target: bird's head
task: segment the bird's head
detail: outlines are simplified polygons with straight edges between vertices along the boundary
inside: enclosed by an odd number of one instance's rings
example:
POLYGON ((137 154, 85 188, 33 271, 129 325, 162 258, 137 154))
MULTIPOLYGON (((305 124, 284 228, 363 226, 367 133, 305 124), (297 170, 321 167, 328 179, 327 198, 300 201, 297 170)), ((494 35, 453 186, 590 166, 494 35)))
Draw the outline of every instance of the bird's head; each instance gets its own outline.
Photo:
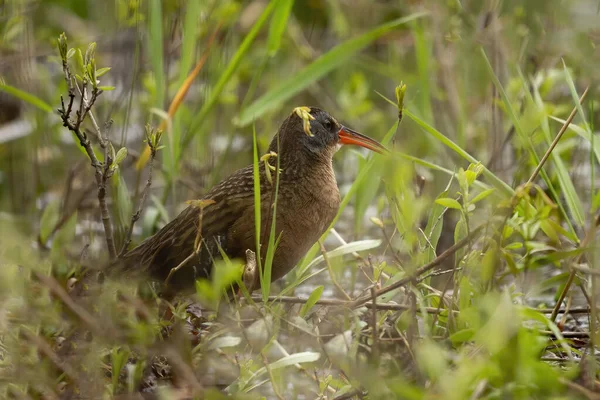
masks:
POLYGON ((290 151, 303 153, 320 158, 330 159, 341 145, 357 145, 379 153, 384 153, 388 150, 378 142, 349 128, 342 125, 334 118, 326 112, 316 107, 297 107, 284 122, 270 145, 269 150, 276 152, 278 148, 285 152, 290 151))

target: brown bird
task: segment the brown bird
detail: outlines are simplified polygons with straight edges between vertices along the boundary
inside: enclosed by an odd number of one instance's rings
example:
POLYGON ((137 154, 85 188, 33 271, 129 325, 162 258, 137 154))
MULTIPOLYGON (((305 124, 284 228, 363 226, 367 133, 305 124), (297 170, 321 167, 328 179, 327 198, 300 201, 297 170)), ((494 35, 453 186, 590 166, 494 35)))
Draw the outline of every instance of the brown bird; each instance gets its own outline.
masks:
MULTIPOLYGON (((276 214, 276 238, 280 236, 274 255, 272 266, 272 281, 277 280, 287 274, 326 230, 338 211, 340 197, 332 164, 332 157, 342 144, 358 145, 380 153, 387 151, 380 143, 340 124, 326 112, 314 107, 297 107, 283 123, 269 146, 266 161, 259 163, 261 204, 261 252, 256 252, 253 164, 240 169, 214 187, 194 205, 190 206, 154 235, 123 256, 123 263, 128 270, 144 271, 163 282, 168 279, 168 287, 177 291, 192 286, 196 278, 209 278, 215 259, 220 258, 221 250, 230 258, 246 259, 247 250, 255 251, 264 262, 272 218, 272 207, 277 177, 275 170, 279 161, 279 181, 276 214)), ((256 289, 260 286, 257 273, 250 289, 256 289)))

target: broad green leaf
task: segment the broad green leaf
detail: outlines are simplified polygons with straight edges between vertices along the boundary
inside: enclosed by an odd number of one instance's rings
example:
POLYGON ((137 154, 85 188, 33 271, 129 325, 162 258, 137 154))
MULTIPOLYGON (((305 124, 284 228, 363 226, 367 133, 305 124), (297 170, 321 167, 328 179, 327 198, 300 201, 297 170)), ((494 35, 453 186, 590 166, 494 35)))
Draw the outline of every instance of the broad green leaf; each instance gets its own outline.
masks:
POLYGON ((306 315, 312 308, 320 298, 323 292, 324 288, 325 287, 321 285, 317 287, 316 287, 302 307, 300 311, 300 317, 304 318, 306 315))
POLYGON ((494 192, 496 190, 493 188, 489 189, 488 189, 481 192, 473 198, 470 202, 472 204, 474 204, 486 198, 494 192))
POLYGON ((320 79, 333 70, 344 65, 358 52, 383 35, 408 22, 426 15, 425 13, 416 13, 409 16, 391 21, 357 37, 340 44, 318 58, 299 72, 292 74, 291 78, 281 83, 244 109, 234 122, 239 126, 247 126, 267 112, 276 108, 295 95, 320 79))
POLYGON ((443 207, 460 210, 462 209, 462 207, 458 201, 454 199, 450 198, 439 198, 441 199, 436 199, 435 202, 436 203, 443 206, 443 207))

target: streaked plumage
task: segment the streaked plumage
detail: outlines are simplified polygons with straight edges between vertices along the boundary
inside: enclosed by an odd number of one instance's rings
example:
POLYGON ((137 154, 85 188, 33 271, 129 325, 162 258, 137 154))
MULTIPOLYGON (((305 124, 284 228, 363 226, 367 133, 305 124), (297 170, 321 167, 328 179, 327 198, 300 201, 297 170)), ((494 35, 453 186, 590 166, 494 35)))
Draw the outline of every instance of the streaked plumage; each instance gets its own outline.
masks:
MULTIPOLYGON (((310 118, 302 119, 300 114, 294 112, 284 122, 267 150, 278 153, 281 171, 277 204, 276 232, 281 238, 275 252, 272 270, 272 279, 276 280, 288 273, 325 231, 337 213, 340 199, 332 164, 332 158, 340 143, 357 144, 379 151, 384 149, 375 142, 342 126, 325 112, 317 108, 310 108, 310 118), (306 120, 310 125, 307 133, 306 120)), ((255 251, 255 225, 253 165, 250 165, 237 171, 209 191, 201 200, 211 200, 215 202, 204 207, 202 211, 202 250, 170 278, 169 286, 174 289, 192 287, 195 279, 209 277, 213 266, 213 260, 220 257, 219 247, 231 258, 245 259, 245 252, 249 249, 255 251)), ((177 266, 192 254, 199 227, 200 208, 190 205, 157 233, 126 254, 122 260, 125 270, 146 272, 164 283, 172 268, 177 266)), ((261 193, 261 257, 264 261, 268 236, 271 224, 271 208, 274 198, 275 171, 270 171, 272 178, 270 183, 265 173, 265 166, 262 161, 259 166, 261 193)), ((269 163, 275 167, 278 161, 274 158, 269 163)), ((254 288, 260 286, 255 282, 254 288)))

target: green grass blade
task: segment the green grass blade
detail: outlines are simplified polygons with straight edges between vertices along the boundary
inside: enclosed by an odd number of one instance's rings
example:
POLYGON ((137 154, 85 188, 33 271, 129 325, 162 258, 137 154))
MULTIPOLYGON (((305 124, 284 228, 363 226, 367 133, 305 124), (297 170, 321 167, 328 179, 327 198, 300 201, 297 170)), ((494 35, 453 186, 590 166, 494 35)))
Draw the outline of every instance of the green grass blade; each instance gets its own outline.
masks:
POLYGON ((183 39, 181 49, 181 57, 179 67, 179 75, 177 88, 181 86, 187 77, 193 65, 198 28, 198 24, 201 9, 199 1, 189 1, 187 5, 183 27, 183 39))
POLYGON ((277 53, 281 44, 281 40, 287 26, 288 20, 295 0, 280 0, 278 5, 273 14, 269 31, 269 35, 267 43, 268 55, 271 57, 277 53))
POLYGON ((261 291, 264 286, 263 277, 263 271, 260 250, 261 226, 261 201, 260 178, 259 165, 258 148, 255 128, 253 126, 253 177, 254 187, 255 227, 256 249, 256 259, 258 266, 259 277, 261 285, 261 291))
POLYGON ((162 16, 162 5, 160 0, 150 0, 149 7, 149 41, 148 45, 150 56, 150 60, 156 86, 156 98, 154 103, 157 108, 164 109, 165 91, 163 59, 163 39, 162 16))
POLYGON ((592 132, 585 116, 585 113, 582 106, 579 101, 580 96, 577 92, 574 82, 570 73, 563 59, 563 67, 568 85, 573 99, 577 108, 578 114, 582 121, 583 121, 583 125, 586 131, 592 136, 592 132))
MULTIPOLYGON (((586 140, 591 143, 593 143, 592 148, 596 158, 597 162, 600 162, 600 142, 593 140, 593 136, 590 132, 583 128, 578 125, 571 123, 567 128, 586 140)), ((550 118, 563 125, 566 123, 566 120, 556 117, 550 115, 550 118)))
POLYGON ((5 92, 41 110, 49 113, 53 112, 53 108, 48 104, 44 101, 38 97, 32 94, 16 88, 12 86, 0 83, 0 90, 5 92))
POLYGON ((250 49, 252 44, 273 10, 280 1, 276 0, 269 3, 242 42, 226 68, 212 90, 210 96, 191 123, 190 129, 184 136, 182 145, 186 146, 201 126, 210 112, 216 104, 225 86, 229 81, 239 66, 242 60, 250 49))
MULTIPOLYGON (((402 113, 410 118, 436 139, 443 144, 458 154, 463 158, 471 163, 476 163, 480 162, 451 140, 431 126, 419 118, 411 111, 405 108, 402 113)), ((514 189, 490 171, 487 167, 483 166, 483 175, 489 180, 491 185, 499 190, 504 196, 512 196, 514 193, 514 189)))
MULTIPOLYGON (((276 231, 276 225, 277 205, 280 176, 280 157, 277 156, 276 170, 275 175, 276 176, 275 183, 275 191, 272 205, 270 205, 270 212, 272 216, 271 220, 271 224, 267 250, 265 258, 263 285, 261 285, 263 302, 266 303, 270 292, 270 288, 272 272, 272 266, 276 247, 279 242, 279 238, 275 241, 276 231)), ((279 134, 277 137, 278 141, 277 146, 277 154, 281 154, 279 146, 279 134)))
MULTIPOLYGON (((562 192, 565 197, 568 207, 578 226, 582 226, 584 218, 584 213, 583 206, 572 181, 568 170, 560 155, 556 150, 551 153, 551 158, 555 167, 557 176, 562 192)), ((548 119, 545 110, 544 104, 537 86, 533 84, 533 96, 526 91, 527 95, 531 98, 532 103, 536 105, 540 113, 542 113, 541 122, 542 131, 544 135, 547 144, 550 145, 553 139, 550 130, 548 119)), ((564 216, 566 212, 561 202, 557 202, 564 216)), ((553 187, 551 189, 556 199, 560 198, 553 187)), ((572 233, 577 233, 570 226, 572 233)), ((567 222, 570 219, 566 218, 567 222)))
POLYGON ((234 122, 239 126, 247 126, 268 111, 276 108, 289 99, 333 70, 345 64, 358 52, 366 47, 379 37, 408 22, 426 15, 425 13, 416 13, 407 17, 393 20, 357 37, 340 44, 321 56, 289 79, 281 83, 244 109, 234 122))
POLYGON ((429 83, 432 74, 430 66, 430 62, 432 58, 431 44, 428 40, 428 34, 424 24, 420 21, 415 21, 412 25, 412 30, 415 37, 415 51, 418 76, 419 94, 418 99, 419 105, 419 109, 426 120, 432 120, 431 101, 430 95, 431 91, 429 83))

